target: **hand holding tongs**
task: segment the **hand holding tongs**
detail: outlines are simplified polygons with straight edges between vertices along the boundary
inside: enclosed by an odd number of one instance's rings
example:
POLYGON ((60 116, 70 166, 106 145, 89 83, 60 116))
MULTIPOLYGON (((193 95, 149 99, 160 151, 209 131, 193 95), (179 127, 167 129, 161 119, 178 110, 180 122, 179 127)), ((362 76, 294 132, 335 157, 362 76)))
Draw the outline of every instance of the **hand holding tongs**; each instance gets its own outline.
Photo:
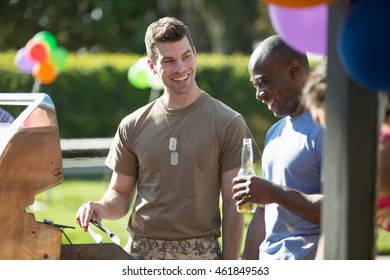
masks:
POLYGON ((109 236, 109 237, 115 244, 120 245, 120 240, 118 236, 117 236, 113 233, 108 230, 95 220, 93 219, 91 219, 90 222, 91 223, 102 231, 109 236))

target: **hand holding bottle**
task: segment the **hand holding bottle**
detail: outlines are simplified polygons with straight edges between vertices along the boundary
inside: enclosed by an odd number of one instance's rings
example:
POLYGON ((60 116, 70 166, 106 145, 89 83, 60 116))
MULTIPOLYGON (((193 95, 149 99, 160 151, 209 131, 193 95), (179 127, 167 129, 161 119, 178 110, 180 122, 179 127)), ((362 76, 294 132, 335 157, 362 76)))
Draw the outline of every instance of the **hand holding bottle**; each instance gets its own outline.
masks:
MULTIPOLYGON (((253 166, 253 158, 252 143, 252 139, 250 138, 244 138, 243 140, 243 144, 241 162, 241 167, 238 173, 238 176, 249 176, 256 175, 253 166)), ((254 213, 256 209, 256 205, 252 202, 248 201, 244 204, 237 205, 237 212, 242 213, 247 213, 245 212, 254 213)), ((242 198, 245 199, 249 198, 249 192, 247 195, 242 198)))

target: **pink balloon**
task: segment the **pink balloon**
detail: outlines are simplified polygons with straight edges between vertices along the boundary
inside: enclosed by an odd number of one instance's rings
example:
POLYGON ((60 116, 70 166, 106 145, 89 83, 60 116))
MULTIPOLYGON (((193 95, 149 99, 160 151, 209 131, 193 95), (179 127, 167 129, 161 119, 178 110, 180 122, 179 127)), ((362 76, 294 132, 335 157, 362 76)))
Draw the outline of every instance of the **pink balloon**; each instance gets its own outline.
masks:
POLYGON ((322 55, 326 55, 327 53, 328 10, 329 8, 327 4, 323 4, 301 8, 295 8, 280 6, 272 4, 268 4, 268 10, 271 22, 274 29, 281 37, 285 43, 299 52, 304 53, 309 52, 322 55))
POLYGON ((26 53, 34 60, 42 63, 43 62, 49 58, 49 51, 47 46, 46 43, 38 41, 37 40, 33 38, 28 41, 25 47, 26 49, 26 53))
POLYGON ((20 49, 16 53, 14 61, 16 66, 21 73, 27 74, 31 74, 34 66, 36 62, 30 58, 30 57, 26 52, 24 47, 20 49))

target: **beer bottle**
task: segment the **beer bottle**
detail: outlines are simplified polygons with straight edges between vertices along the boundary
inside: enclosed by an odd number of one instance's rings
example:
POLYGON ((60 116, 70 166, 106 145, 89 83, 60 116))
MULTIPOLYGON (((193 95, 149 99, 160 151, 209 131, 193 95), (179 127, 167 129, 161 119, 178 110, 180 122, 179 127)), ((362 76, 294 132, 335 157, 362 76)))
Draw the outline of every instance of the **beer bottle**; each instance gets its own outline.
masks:
MULTIPOLYGON (((243 138, 243 143, 241 161, 241 167, 238 173, 238 175, 255 175, 255 172, 253 166, 253 158, 252 143, 252 139, 250 138, 243 138)), ((250 213, 254 213, 256 209, 256 205, 252 202, 248 202, 242 205, 238 206, 237 207, 237 212, 242 213, 248 212, 250 213)))

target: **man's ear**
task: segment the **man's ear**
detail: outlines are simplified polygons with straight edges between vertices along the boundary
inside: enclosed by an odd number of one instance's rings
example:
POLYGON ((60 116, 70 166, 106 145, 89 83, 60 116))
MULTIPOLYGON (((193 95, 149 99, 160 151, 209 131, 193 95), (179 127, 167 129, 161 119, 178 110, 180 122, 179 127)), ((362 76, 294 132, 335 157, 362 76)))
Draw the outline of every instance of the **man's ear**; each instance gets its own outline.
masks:
POLYGON ((153 73, 154 74, 156 74, 157 73, 155 69, 155 66, 149 58, 147 61, 149 66, 153 73))
POLYGON ((290 62, 289 67, 289 72, 290 76, 294 78, 302 71, 302 67, 300 61, 298 59, 294 59, 290 62))

